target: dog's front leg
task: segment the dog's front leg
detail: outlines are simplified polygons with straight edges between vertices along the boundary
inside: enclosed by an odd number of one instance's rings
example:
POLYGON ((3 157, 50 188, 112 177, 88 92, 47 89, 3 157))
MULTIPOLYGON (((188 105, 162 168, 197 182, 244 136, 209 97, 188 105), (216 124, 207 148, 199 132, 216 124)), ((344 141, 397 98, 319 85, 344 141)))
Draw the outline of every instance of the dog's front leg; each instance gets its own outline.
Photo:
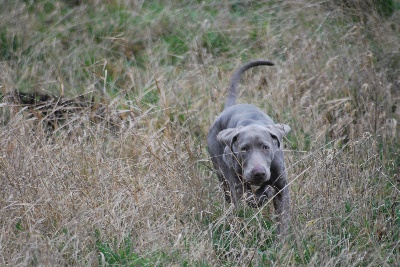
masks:
POLYGON ((268 201, 274 197, 277 193, 277 189, 269 185, 263 185, 259 187, 255 192, 256 199, 258 200, 258 206, 260 207, 266 203, 268 201))
POLYGON ((274 199, 274 207, 278 216, 278 232, 281 237, 285 236, 287 232, 289 223, 290 221, 290 212, 289 210, 290 206, 289 185, 285 183, 285 185, 281 190, 278 186, 278 192, 274 199))
MULTIPOLYGON (((219 159, 219 165, 221 177, 224 185, 228 185, 229 187, 230 199, 236 207, 237 206, 238 206, 244 192, 244 189, 241 181, 239 178, 225 162, 221 159, 219 159)), ((225 194, 229 192, 226 192, 226 186, 225 188, 225 194)))
POLYGON ((278 216, 278 232, 281 237, 285 236, 287 232, 290 221, 290 200, 289 185, 287 181, 287 175, 282 151, 278 151, 272 163, 271 168, 271 177, 274 186, 277 190, 277 194, 274 198, 274 206, 276 213, 278 216))

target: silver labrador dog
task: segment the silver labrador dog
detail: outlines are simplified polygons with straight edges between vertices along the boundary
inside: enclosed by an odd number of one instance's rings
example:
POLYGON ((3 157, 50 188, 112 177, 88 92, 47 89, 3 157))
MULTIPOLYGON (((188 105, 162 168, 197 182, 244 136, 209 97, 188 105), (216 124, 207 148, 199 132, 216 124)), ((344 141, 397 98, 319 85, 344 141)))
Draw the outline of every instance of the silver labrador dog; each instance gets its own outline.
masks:
POLYGON ((243 198, 251 207, 260 207, 269 199, 273 197, 274 207, 279 219, 278 230, 279 234, 285 234, 290 220, 289 207, 289 190, 282 146, 282 139, 290 130, 290 126, 283 124, 277 124, 267 115, 254 105, 246 104, 236 104, 237 92, 237 87, 243 72, 255 66, 264 65, 273 66, 273 62, 262 60, 256 60, 248 63, 237 69, 232 76, 225 108, 211 127, 208 134, 208 149, 215 169, 225 192, 225 197, 228 202, 233 202, 236 206, 243 198))

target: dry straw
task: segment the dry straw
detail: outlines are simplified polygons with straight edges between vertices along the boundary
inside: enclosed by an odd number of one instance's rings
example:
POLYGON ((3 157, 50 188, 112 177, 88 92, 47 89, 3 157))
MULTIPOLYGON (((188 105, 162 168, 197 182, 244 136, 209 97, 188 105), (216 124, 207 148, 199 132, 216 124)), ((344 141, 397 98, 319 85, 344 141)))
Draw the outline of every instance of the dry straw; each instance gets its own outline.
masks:
POLYGON ((400 261, 399 150, 400 52, 399 4, 395 1, 174 1, 167 3, 152 1, 9 1, 0 14, 0 49, 1 86, 0 117, 0 266, 397 266, 400 261), (226 89, 231 71, 242 63, 254 58, 269 59, 277 64, 274 68, 260 68, 247 72, 242 81, 240 101, 255 103, 277 120, 291 125, 292 132, 284 144, 291 188, 291 230, 284 243, 277 240, 271 204, 256 210, 244 206, 236 209, 226 203, 206 153, 206 132, 225 101, 226 89), (16 95, 17 91, 28 94, 31 104, 16 95))

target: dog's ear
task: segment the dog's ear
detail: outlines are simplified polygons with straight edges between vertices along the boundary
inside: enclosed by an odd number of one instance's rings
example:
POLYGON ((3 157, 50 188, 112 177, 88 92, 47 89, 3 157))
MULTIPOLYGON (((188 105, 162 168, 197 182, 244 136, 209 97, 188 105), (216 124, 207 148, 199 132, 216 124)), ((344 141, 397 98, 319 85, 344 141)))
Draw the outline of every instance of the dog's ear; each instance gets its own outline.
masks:
POLYGON ((225 146, 223 155, 222 156, 223 160, 227 166, 231 167, 229 168, 234 168, 233 161, 233 152, 232 152, 230 147, 229 146, 225 146))
POLYGON ((237 128, 229 128, 220 132, 217 136, 217 140, 222 143, 225 144, 224 151, 223 155, 222 155, 224 163, 231 168, 234 168, 234 155, 233 144, 235 143, 240 132, 240 129, 244 127, 241 126, 237 128))
POLYGON ((244 128, 242 127, 238 127, 236 128, 229 128, 222 131, 217 135, 217 140, 230 147, 231 149, 233 144, 237 139, 237 137, 239 133, 241 128, 244 128))
POLYGON ((290 126, 283 124, 275 124, 273 125, 267 125, 266 127, 268 131, 277 143, 277 147, 281 149, 281 145, 283 137, 287 135, 290 131, 291 130, 290 126))

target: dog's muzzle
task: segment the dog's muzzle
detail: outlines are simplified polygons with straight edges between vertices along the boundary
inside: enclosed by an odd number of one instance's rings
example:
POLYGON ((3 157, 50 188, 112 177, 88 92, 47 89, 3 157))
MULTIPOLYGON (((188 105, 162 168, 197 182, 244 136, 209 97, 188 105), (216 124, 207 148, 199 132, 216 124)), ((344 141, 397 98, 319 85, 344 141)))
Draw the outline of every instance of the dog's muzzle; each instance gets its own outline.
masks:
POLYGON ((268 181, 270 177, 270 172, 265 167, 261 166, 257 166, 244 173, 244 181, 250 183, 250 184, 258 186, 268 181))

